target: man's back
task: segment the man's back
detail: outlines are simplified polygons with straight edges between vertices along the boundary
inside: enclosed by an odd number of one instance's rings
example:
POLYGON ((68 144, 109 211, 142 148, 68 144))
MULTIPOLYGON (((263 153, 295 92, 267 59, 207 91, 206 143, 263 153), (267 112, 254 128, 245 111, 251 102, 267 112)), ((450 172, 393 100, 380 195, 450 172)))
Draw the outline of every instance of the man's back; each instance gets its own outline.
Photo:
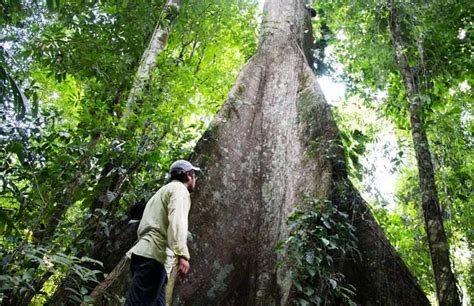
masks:
POLYGON ((169 245, 172 250, 179 255, 189 258, 189 254, 186 247, 187 223, 187 217, 190 207, 190 197, 187 189, 184 184, 178 181, 172 181, 158 190, 152 198, 148 202, 146 206, 137 232, 139 241, 131 250, 134 254, 149 258, 155 259, 164 264, 166 257, 166 247, 169 245))

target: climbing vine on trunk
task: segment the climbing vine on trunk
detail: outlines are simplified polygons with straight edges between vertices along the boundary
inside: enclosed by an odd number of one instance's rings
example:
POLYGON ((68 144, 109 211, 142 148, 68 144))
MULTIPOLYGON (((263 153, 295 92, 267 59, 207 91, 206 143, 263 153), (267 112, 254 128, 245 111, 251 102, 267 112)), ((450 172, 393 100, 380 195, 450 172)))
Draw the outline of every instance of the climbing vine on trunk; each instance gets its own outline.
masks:
POLYGON ((280 244, 276 249, 284 254, 283 248, 286 247, 289 260, 293 266, 292 281, 296 289, 295 299, 299 305, 321 305, 335 300, 350 305, 358 305, 352 300, 356 294, 356 288, 347 283, 343 274, 337 271, 336 266, 341 264, 342 260, 360 260, 360 254, 357 248, 357 238, 355 234, 355 228, 352 224, 348 214, 342 211, 329 200, 308 198, 304 198, 302 203, 296 204, 296 209, 289 217, 290 234, 287 240, 280 244))

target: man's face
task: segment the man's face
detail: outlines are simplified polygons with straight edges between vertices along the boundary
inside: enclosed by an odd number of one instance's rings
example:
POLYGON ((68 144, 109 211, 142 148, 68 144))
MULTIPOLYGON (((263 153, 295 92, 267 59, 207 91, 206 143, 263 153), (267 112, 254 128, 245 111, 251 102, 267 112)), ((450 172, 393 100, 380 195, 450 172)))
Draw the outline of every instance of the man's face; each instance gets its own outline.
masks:
POLYGON ((196 184, 196 180, 197 178, 195 173, 191 174, 193 175, 188 175, 188 180, 189 178, 188 185, 188 190, 189 192, 193 192, 195 189, 196 184))

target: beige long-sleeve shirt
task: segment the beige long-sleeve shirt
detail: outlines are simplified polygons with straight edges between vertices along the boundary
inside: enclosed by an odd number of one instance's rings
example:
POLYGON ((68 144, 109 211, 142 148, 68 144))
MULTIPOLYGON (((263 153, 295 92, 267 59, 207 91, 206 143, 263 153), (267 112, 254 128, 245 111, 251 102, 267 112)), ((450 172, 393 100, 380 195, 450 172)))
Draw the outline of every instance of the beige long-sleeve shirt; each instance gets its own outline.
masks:
POLYGON ((147 203, 137 231, 139 241, 129 252, 145 257, 155 259, 164 264, 167 256, 166 251, 167 246, 176 256, 184 257, 189 260, 190 256, 187 246, 188 218, 191 203, 189 192, 184 184, 178 181, 172 181, 158 190, 154 196, 147 203))

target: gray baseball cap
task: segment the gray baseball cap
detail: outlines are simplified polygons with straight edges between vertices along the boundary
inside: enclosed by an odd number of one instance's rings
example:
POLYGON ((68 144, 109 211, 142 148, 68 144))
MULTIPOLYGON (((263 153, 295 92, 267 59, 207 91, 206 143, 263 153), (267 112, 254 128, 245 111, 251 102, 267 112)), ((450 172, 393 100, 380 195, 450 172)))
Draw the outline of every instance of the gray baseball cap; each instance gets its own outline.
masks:
POLYGON ((170 173, 173 172, 179 172, 177 173, 183 172, 187 172, 192 170, 196 171, 200 171, 201 169, 192 165, 189 161, 183 160, 177 160, 171 165, 170 169, 170 173))

